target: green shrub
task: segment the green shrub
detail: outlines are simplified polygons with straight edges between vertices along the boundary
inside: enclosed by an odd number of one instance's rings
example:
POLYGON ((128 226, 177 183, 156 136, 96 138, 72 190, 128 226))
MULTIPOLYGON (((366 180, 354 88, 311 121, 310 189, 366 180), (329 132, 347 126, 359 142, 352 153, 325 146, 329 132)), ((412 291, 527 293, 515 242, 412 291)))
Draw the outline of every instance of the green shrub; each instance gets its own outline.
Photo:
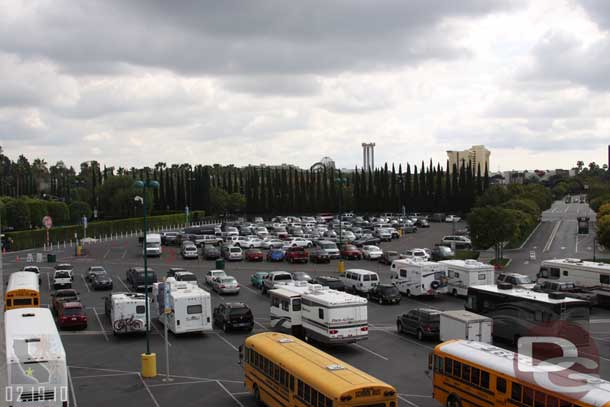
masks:
POLYGON ((92 211, 90 206, 87 202, 81 201, 74 201, 69 204, 70 219, 72 224, 77 224, 81 223, 83 215, 89 218, 92 216, 92 211))
POLYGON ((48 213, 52 218, 54 225, 60 226, 64 225, 69 224, 70 220, 70 216, 69 209, 66 203, 59 201, 48 201, 47 203, 48 213))

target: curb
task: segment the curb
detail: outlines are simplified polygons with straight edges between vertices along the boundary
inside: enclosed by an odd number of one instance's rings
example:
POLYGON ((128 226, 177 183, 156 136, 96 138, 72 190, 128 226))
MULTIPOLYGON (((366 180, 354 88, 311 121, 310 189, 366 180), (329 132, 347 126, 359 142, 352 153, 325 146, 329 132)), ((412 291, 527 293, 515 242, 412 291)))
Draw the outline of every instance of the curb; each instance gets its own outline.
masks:
POLYGON ((521 247, 510 249, 503 250, 506 252, 513 252, 522 250, 527 243, 528 243, 530 239, 540 226, 543 222, 541 221, 539 221, 535 228, 532 231, 520 246, 521 247))

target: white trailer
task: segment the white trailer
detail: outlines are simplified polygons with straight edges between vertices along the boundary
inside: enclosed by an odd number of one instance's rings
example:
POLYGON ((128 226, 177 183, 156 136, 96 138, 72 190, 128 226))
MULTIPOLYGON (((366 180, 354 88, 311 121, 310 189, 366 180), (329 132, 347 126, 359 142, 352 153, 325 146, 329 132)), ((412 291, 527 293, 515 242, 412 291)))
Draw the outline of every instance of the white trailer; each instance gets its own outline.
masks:
POLYGON ((448 279, 448 293, 457 296, 467 296, 468 287, 479 285, 489 285, 494 284, 494 266, 479 262, 475 260, 445 260, 438 262, 447 265, 448 279))
POLYGON ((434 296, 440 294, 448 293, 447 268, 445 264, 409 258, 405 259, 394 260, 391 265, 391 282, 397 286, 400 292, 409 296, 434 296))
MULTIPOLYGON (((146 303, 145 294, 129 292, 127 293, 114 293, 105 298, 105 313, 111 322, 113 334, 120 334, 136 332, 146 332, 146 303)), ((147 318, 150 324, 150 313, 147 318)))
POLYGON ((272 328, 276 330, 286 332, 303 338, 307 340, 311 339, 319 342, 332 344, 357 342, 368 338, 368 326, 367 299, 319 285, 302 282, 292 282, 270 291, 271 304, 270 311, 272 328))
POLYGON ((190 283, 177 281, 173 278, 168 278, 165 283, 154 283, 152 294, 153 307, 158 316, 158 320, 163 324, 167 324, 168 329, 175 334, 191 332, 203 332, 212 330, 212 312, 211 297, 210 293, 190 283))
POLYGON ((156 233, 146 234, 146 255, 150 257, 151 256, 161 256, 162 252, 162 246, 161 235, 156 233))
POLYGON ((6 362, 7 386, 3 391, 2 396, 7 404, 15 407, 20 406, 67 407, 69 402, 68 387, 68 374, 65 351, 51 312, 48 308, 21 308, 5 311, 6 346, 5 350, 6 362))
POLYGON ((492 333, 493 321, 491 318, 480 315, 464 310, 454 310, 450 311, 445 311, 440 314, 440 341, 446 341, 452 339, 464 339, 492 344, 492 333))

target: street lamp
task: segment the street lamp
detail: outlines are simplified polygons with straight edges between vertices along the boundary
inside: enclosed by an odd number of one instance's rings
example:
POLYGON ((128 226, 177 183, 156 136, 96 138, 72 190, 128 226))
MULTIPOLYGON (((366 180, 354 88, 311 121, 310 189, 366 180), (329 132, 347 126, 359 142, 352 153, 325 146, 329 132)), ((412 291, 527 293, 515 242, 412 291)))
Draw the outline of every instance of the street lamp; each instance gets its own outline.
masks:
POLYGON ((339 230, 339 243, 340 257, 338 265, 338 272, 342 274, 345 270, 344 262, 341 255, 341 246, 343 245, 342 234, 342 230, 343 226, 342 222, 343 216, 342 206, 343 196, 343 184, 347 183, 347 179, 341 176, 340 172, 339 175, 335 180, 339 187, 339 223, 340 221, 339 230))
POLYGON ((150 354, 150 342, 149 337, 150 329, 148 285, 147 247, 147 230, 148 226, 147 221, 147 188, 155 189, 159 188, 159 182, 155 180, 147 180, 145 181, 139 180, 134 183, 135 188, 142 189, 143 219, 143 245, 144 267, 144 276, 145 306, 146 330, 145 334, 146 338, 146 353, 142 355, 142 377, 156 377, 156 354, 150 354))

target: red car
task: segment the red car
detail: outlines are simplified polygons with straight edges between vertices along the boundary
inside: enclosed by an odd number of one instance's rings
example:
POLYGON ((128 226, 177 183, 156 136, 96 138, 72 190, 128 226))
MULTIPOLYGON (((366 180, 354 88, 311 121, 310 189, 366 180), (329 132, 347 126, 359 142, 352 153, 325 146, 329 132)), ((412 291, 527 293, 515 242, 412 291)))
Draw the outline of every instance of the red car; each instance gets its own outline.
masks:
POLYGON ((293 263, 307 263, 309 258, 308 253, 303 247, 298 247, 294 246, 296 247, 291 247, 286 250, 285 258, 288 262, 293 263))
POLYGON ((341 257, 345 259, 354 259, 358 260, 362 259, 362 253, 356 246, 352 245, 344 245, 341 250, 341 257))
POLYGON ((71 302, 66 302, 60 303, 57 310, 58 318, 58 324, 60 328, 76 328, 85 329, 87 326, 87 318, 84 307, 80 302, 73 301, 71 302))
POLYGON ((264 256, 262 251, 258 249, 250 249, 245 252, 245 259, 248 261, 262 261, 264 260, 264 256))

